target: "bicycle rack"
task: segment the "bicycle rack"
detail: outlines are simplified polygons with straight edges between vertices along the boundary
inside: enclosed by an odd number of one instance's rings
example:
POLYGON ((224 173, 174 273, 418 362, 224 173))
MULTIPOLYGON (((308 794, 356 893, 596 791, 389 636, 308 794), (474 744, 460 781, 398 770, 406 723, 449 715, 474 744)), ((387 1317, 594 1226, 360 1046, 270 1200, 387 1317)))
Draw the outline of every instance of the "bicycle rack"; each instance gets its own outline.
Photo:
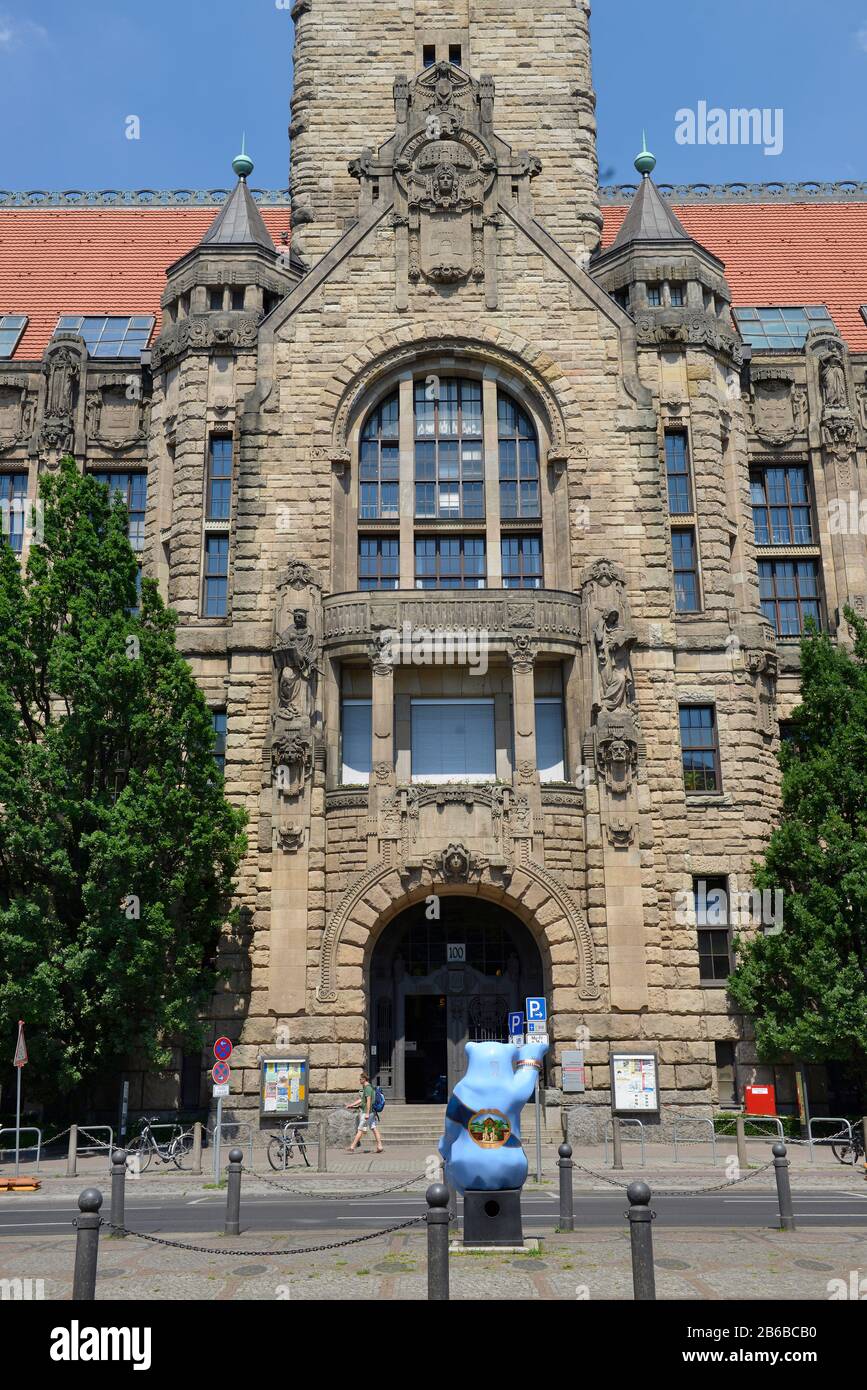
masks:
MULTIPOLYGON (((19 1144, 19 1152, 36 1150, 36 1164, 35 1171, 39 1173, 42 1144, 42 1130, 36 1127, 22 1126, 18 1132, 19 1134, 34 1133, 38 1136, 36 1145, 19 1144)), ((0 1128, 0 1140, 4 1134, 16 1134, 16 1127, 0 1128)), ((0 1157, 7 1152, 14 1152, 14 1150, 6 1150, 0 1149, 0 1157)))
MULTIPOLYGON (((641 1160, 642 1168, 645 1164, 645 1127, 642 1121, 636 1118, 624 1117, 619 1120, 621 1126, 638 1126, 639 1130, 639 1138, 641 1146, 641 1160)), ((607 1167, 608 1161, 608 1129, 609 1125, 613 1127, 613 1118, 609 1118, 606 1124, 604 1132, 604 1162, 607 1167)))
POLYGON ((221 1155, 223 1146, 228 1145, 232 1147, 247 1142, 249 1153, 249 1166, 252 1171, 254 1164, 253 1150, 254 1144, 254 1134, 253 1127, 250 1122, 225 1120, 221 1122, 219 1137, 215 1129, 205 1131, 217 1145, 221 1155), (228 1140, 223 1133, 228 1129, 240 1132, 233 1136, 228 1140), (246 1131, 246 1139, 242 1138, 240 1131, 246 1131))
MULTIPOLYGON (((109 1166, 111 1166, 111 1156, 114 1145, 114 1132, 112 1127, 107 1125, 77 1125, 78 1134, 84 1133, 90 1135, 100 1132, 106 1132, 110 1138, 107 1147, 109 1166)), ((83 1156, 91 1156, 102 1151, 106 1146, 98 1143, 82 1147, 76 1146, 76 1157, 83 1156)))
POLYGON ((702 1139, 678 1139, 678 1125, 684 1126, 705 1125, 710 1129, 710 1139, 712 1151, 712 1166, 716 1167, 717 1163, 716 1136, 712 1119, 700 1117, 682 1117, 674 1120, 672 1134, 674 1149, 674 1162, 678 1163, 678 1143, 685 1145, 692 1143, 703 1143, 702 1139))
POLYGON ((848 1139, 849 1143, 854 1143, 854 1136, 851 1122, 843 1117, 810 1117, 807 1128, 807 1141, 809 1148, 811 1163, 815 1163, 814 1145, 829 1145, 842 1139, 848 1139), (815 1123, 826 1124, 833 1124, 844 1126, 847 1134, 840 1131, 822 1138, 818 1137, 814 1138, 812 1130, 815 1123))

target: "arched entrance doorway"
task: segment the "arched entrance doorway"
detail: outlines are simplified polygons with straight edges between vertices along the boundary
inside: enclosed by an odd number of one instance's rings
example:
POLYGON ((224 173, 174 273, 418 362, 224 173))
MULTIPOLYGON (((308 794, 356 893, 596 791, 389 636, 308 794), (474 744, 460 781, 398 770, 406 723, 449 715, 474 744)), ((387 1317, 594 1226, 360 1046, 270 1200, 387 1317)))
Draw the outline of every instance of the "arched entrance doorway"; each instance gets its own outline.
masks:
POLYGON ((441 920, 429 920, 424 900, 404 911, 387 926, 374 947, 369 968, 371 1067, 386 1095, 394 1101, 412 1103, 444 1103, 465 1069, 465 1042, 508 1039, 507 1013, 522 1008, 525 996, 544 993, 542 957, 525 924, 503 908, 477 897, 448 896, 440 900, 441 920))

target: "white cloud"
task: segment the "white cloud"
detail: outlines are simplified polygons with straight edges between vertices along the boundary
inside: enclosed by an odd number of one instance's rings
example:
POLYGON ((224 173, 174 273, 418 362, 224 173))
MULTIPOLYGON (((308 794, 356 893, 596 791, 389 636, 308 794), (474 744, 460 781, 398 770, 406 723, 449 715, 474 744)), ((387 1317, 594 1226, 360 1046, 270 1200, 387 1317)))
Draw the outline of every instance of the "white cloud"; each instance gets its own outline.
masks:
POLYGON ((0 13, 0 50, 7 51, 20 48, 28 42, 44 40, 47 36, 47 30, 41 26, 30 21, 17 21, 12 17, 4 13, 0 13))

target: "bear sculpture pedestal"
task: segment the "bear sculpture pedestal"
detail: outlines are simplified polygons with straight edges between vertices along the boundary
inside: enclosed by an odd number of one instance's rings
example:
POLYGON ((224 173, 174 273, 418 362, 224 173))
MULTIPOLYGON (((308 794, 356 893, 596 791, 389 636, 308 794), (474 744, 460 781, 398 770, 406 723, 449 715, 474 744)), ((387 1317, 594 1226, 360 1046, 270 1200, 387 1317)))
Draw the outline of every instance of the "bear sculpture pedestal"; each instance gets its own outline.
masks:
POLYGON ((523 1247, 523 1239, 520 1189, 501 1190, 467 1190, 464 1195, 463 1218, 463 1247, 523 1247))

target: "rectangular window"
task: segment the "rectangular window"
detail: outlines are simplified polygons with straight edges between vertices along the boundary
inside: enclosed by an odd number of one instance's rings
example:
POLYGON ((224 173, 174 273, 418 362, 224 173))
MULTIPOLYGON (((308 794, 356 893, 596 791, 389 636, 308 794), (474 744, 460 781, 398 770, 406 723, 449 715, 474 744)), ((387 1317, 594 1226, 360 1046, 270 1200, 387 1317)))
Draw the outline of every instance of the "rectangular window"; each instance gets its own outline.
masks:
POLYGON ((364 590, 375 590, 380 589, 393 590, 399 588, 399 539, 395 537, 360 536, 359 541, 358 578, 358 588, 364 590))
POLYGON ((423 67, 428 68, 434 66, 436 62, 436 48, 434 44, 425 44, 423 47, 423 67))
POLYGON ((807 467, 803 466, 785 466, 751 470, 750 479, 755 538, 758 545, 808 545, 813 543, 812 509, 807 467))
POLYGON ((227 617, 228 593, 229 537, 220 535, 208 535, 205 540, 205 567, 203 608, 205 617, 227 617))
POLYGON ((433 393, 425 381, 415 385, 415 513, 417 517, 460 518, 480 519, 485 516, 481 382, 455 378, 439 380, 433 393))
POLYGON ((535 701, 537 763, 541 782, 561 782, 566 780, 563 705, 562 698, 553 698, 540 698, 535 701))
POLYGON ((756 350, 787 350, 803 348, 807 336, 812 330, 819 329, 836 332, 836 326, 826 306, 802 306, 738 307, 733 311, 738 328, 744 340, 756 350))
POLYGON ((726 980, 731 972, 730 920, 728 900, 728 880, 724 877, 693 877, 693 897, 697 931, 700 968, 700 979, 702 983, 714 983, 726 980))
POLYGON ((454 65, 460 67, 462 64, 462 46, 459 44, 449 44, 449 62, 454 65))
POLYGON ((673 307, 683 307, 686 303, 686 294, 685 285, 681 282, 672 282, 670 285, 670 302, 673 307))
POLYGON ((500 510, 502 519, 539 517, 541 512, 539 456, 535 429, 528 415, 510 398, 501 392, 498 396, 498 439, 500 494, 500 510))
POLYGON ((209 290, 209 311, 216 312, 222 311, 224 298, 224 293, 222 288, 213 288, 209 290))
POLYGON ((231 307, 233 311, 243 311, 245 306, 245 295, 246 293, 244 288, 234 288, 231 293, 231 307))
POLYGON ((434 537, 417 537, 415 541, 415 584, 417 589, 484 588, 486 584, 486 560, 485 541, 484 537, 440 536, 434 537))
POLYGON ((687 793, 719 792, 721 788, 721 777, 719 761, 715 707, 711 706, 685 705, 679 707, 679 716, 684 786, 687 793))
POLYGON ((209 520, 229 520, 231 512, 233 454, 233 441, 231 436, 212 435, 210 439, 208 464, 207 505, 206 515, 209 520))
POLYGON ((719 1103, 721 1107, 737 1106, 738 1101, 734 1043, 730 1042, 715 1042, 715 1062, 717 1074, 718 1094, 719 1103))
MULTIPOLYGON (((133 316, 67 315, 60 317, 55 333, 68 332, 80 334, 85 340, 89 356, 103 358, 138 357, 147 346, 154 324, 154 315, 133 316)), ((187 313, 189 308, 188 300, 186 306, 187 313)))
POLYGON ((792 560, 782 561, 760 560, 758 565, 759 575, 760 603, 762 611, 772 624, 778 637, 799 637, 804 631, 807 618, 811 618, 817 628, 821 628, 821 612, 818 562, 814 560, 792 560))
POLYGON ((147 473, 97 472, 92 475, 95 480, 107 486, 111 496, 120 496, 126 506, 128 515, 128 535, 132 548, 139 553, 144 547, 145 519, 147 496, 147 473))
POLYGON ((0 315, 0 358, 7 359, 12 357, 17 347, 28 321, 28 316, 7 314, 8 315, 0 315))
POLYGON ((22 553, 27 506, 28 480, 27 472, 14 474, 0 474, 0 531, 14 552, 18 554, 22 553))
POLYGON ((341 748, 341 780, 344 785, 369 784, 372 762, 372 702, 365 699, 343 699, 342 706, 341 748))
POLYGON ((669 510, 672 515, 690 515, 693 509, 688 438, 686 431, 673 430, 665 432, 665 453, 669 510))
POLYGON ((629 287, 624 287, 617 290, 613 293, 612 297, 619 306, 628 313, 630 309, 630 292, 629 287))
POLYGON ((474 700, 413 700, 411 704, 411 768, 413 781, 494 780, 496 775, 494 704, 492 699, 474 700))
POLYGON ((501 537, 503 588, 541 588, 543 579, 541 536, 532 534, 501 537))
POLYGON ((697 612, 700 608, 697 553, 694 528, 683 528, 672 530, 672 545, 676 612, 681 613, 697 612))
POLYGON ((661 294, 661 286, 648 284, 646 287, 647 304, 652 307, 659 307, 662 301, 661 294))
POLYGON ((214 758, 221 772, 225 772, 227 728, 227 712, 223 710, 212 710, 212 724, 214 732, 214 758))

